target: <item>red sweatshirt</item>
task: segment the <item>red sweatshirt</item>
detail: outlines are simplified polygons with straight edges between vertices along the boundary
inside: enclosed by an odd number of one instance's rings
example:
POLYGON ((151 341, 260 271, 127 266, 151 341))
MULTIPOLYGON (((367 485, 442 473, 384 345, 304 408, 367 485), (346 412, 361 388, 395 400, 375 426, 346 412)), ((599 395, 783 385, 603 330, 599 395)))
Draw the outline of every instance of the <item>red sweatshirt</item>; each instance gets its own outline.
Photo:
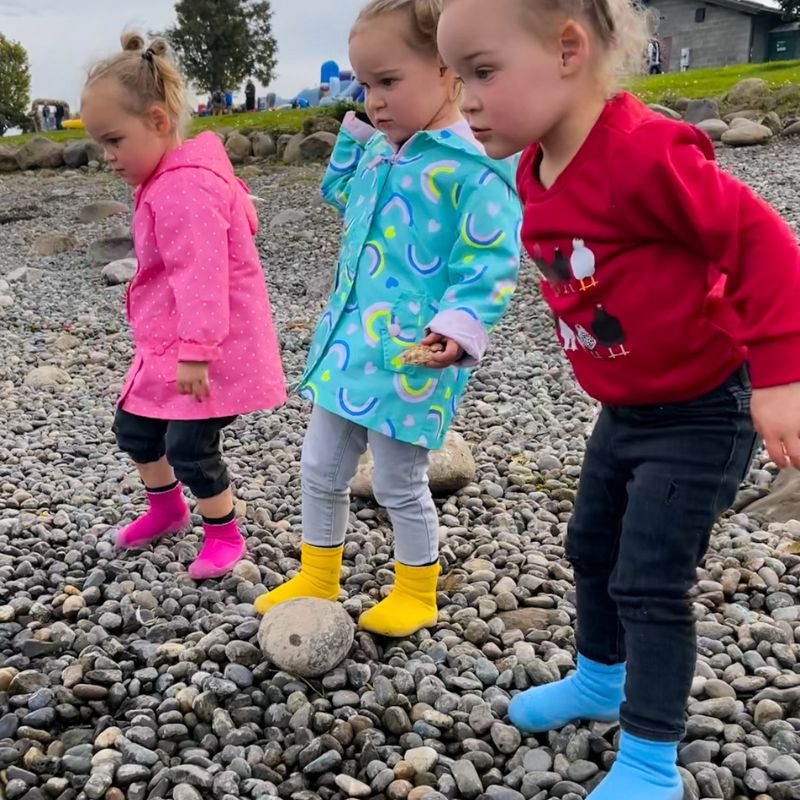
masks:
POLYGON ((754 388, 800 381, 800 251, 792 231, 768 205, 715 164, 713 146, 706 135, 693 126, 663 118, 626 93, 610 101, 577 155, 548 190, 536 178, 541 149, 534 144, 522 154, 518 176, 519 191, 524 207, 523 242, 542 273, 542 294, 556 315, 557 334, 585 391, 603 403, 636 405, 676 402, 697 397, 723 382, 747 358, 754 388))

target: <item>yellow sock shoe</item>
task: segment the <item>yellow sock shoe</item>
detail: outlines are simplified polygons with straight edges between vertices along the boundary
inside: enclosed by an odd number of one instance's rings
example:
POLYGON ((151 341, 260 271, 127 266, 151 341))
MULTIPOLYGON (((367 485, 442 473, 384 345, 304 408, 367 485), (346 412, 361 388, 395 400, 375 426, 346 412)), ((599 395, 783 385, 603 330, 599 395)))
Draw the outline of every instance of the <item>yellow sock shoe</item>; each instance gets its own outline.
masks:
POLYGON ((339 597, 340 575, 343 553, 343 546, 331 548, 321 548, 303 543, 301 549, 301 571, 292 579, 271 591, 260 595, 253 604, 258 613, 263 614, 273 606, 291 599, 303 597, 314 597, 333 601, 339 597))
POLYGON ((395 561, 395 584, 389 596, 372 608, 363 613, 359 619, 359 626, 363 629, 385 636, 394 637, 405 637, 423 628, 430 627, 437 623, 438 615, 436 600, 436 590, 440 569, 440 564, 418 567, 408 566, 395 561))

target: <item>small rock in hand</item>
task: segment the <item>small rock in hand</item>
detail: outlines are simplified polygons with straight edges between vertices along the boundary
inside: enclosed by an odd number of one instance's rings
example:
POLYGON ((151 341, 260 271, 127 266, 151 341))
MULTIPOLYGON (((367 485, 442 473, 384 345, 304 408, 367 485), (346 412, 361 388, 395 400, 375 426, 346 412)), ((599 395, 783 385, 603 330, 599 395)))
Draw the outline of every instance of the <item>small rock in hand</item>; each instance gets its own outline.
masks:
POLYGON ((404 364, 410 366, 423 366, 428 364, 435 354, 442 352, 444 349, 443 345, 437 343, 429 346, 418 344, 407 349, 402 355, 401 359, 404 364))

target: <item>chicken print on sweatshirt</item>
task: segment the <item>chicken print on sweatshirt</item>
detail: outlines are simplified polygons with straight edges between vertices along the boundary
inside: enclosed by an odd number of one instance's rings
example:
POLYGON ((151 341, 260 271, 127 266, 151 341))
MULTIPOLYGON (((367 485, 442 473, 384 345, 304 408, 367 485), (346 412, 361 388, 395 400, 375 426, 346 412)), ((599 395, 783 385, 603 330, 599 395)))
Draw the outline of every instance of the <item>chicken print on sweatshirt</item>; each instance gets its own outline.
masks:
POLYGON ((572 251, 568 260, 559 247, 555 247, 552 261, 543 256, 541 245, 534 245, 534 262, 551 288, 562 299, 575 294, 579 299, 580 310, 568 318, 564 315, 558 317, 558 333, 565 352, 576 352, 580 347, 596 359, 615 359, 630 355, 630 351, 625 347, 626 339, 625 332, 620 319, 612 314, 600 301, 589 308, 581 295, 598 288, 600 284, 596 272, 596 257, 583 239, 573 238, 572 251))

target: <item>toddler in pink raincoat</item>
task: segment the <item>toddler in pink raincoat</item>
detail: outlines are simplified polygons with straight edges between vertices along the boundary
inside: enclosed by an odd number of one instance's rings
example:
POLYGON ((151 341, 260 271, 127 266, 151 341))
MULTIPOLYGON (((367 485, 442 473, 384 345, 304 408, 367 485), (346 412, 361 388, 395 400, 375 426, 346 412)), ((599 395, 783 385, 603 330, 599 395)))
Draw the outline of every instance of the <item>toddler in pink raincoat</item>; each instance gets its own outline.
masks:
POLYGON ((142 547, 160 536, 181 532, 190 527, 190 512, 183 495, 182 483, 196 496, 203 519, 204 545, 188 572, 197 579, 223 576, 245 554, 246 546, 235 519, 228 472, 221 453, 222 430, 241 414, 277 406, 286 399, 284 380, 263 274, 254 240, 257 219, 245 185, 235 177, 219 138, 209 132, 187 141, 180 135, 187 108, 183 82, 162 41, 156 39, 147 48, 139 35, 125 34, 121 53, 92 67, 82 99, 82 118, 90 134, 104 147, 108 164, 136 191, 133 232, 138 268, 125 299, 135 345, 135 357, 119 400, 114 426, 119 447, 131 456, 147 490, 148 512, 117 533, 117 545, 124 548, 142 547))

